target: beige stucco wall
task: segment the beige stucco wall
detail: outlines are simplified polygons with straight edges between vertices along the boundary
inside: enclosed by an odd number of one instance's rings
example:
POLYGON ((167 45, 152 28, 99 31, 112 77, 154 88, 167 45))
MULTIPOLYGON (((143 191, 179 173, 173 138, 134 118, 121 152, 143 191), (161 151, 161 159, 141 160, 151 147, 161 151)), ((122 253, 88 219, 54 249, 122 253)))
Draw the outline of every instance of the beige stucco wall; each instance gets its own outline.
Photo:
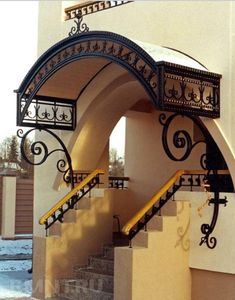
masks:
POLYGON ((188 230, 189 216, 189 203, 182 202, 177 204, 177 216, 162 216, 162 228, 152 226, 151 230, 140 232, 133 241, 133 248, 123 247, 117 247, 115 250, 115 264, 114 269, 115 273, 114 282, 114 300, 139 300, 143 299, 154 300, 158 299, 171 300, 191 300, 191 278, 188 264, 189 254, 189 234, 188 230))
POLYGON ((235 276, 230 274, 214 272, 206 271, 195 269, 191 269, 192 281, 192 300, 212 300, 210 299, 217 300, 235 300, 235 276))
POLYGON ((233 263, 235 260, 235 242, 233 237, 233 233, 235 229, 235 193, 220 193, 220 198, 222 199, 226 198, 228 202, 226 206, 220 204, 219 210, 219 214, 215 229, 214 230, 210 237, 215 237, 217 240, 217 246, 212 250, 207 247, 206 244, 199 246, 201 239, 204 235, 202 234, 200 228, 203 223, 210 224, 212 219, 214 206, 212 205, 208 206, 206 202, 208 198, 208 194, 204 192, 182 192, 178 191, 176 195, 176 199, 183 200, 190 199, 191 205, 190 238, 190 259, 189 263, 190 267, 197 269, 210 270, 210 271, 219 272, 230 274, 235 274, 235 264, 233 263))
MULTIPOLYGON (((127 116, 126 149, 125 174, 130 177, 129 189, 133 191, 135 202, 137 207, 141 206, 152 197, 167 180, 179 169, 201 169, 200 162, 200 158, 205 150, 204 144, 200 144, 193 149, 192 153, 186 161, 182 162, 174 162, 169 159, 164 151, 161 139, 163 126, 159 122, 159 117, 160 113, 156 111, 151 113, 143 113, 130 111, 125 115, 127 116)), ((174 133, 176 129, 187 130, 193 135, 193 124, 189 119, 185 118, 179 117, 173 123, 169 129, 169 145, 172 145, 172 133, 174 133)), ((172 147, 173 151, 178 157, 182 156, 185 151, 185 149, 178 150, 172 147)))

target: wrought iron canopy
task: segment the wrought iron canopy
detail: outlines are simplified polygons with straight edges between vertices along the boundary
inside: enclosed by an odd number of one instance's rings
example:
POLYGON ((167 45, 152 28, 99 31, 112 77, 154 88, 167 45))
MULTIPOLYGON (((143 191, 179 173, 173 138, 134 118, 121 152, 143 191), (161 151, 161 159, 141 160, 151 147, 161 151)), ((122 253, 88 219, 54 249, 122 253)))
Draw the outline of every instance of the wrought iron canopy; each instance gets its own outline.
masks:
POLYGON ((188 114, 204 116, 215 118, 220 116, 220 109, 219 95, 220 87, 220 75, 209 72, 193 59, 179 52, 154 45, 138 42, 134 42, 124 37, 110 32, 96 31, 91 31, 63 39, 48 50, 38 59, 26 76, 16 93, 17 93, 17 126, 41 127, 68 130, 74 130, 76 126, 76 103, 80 96, 86 88, 99 73, 105 72, 108 65, 115 63, 132 75, 144 88, 157 109, 180 112, 182 114, 188 114))

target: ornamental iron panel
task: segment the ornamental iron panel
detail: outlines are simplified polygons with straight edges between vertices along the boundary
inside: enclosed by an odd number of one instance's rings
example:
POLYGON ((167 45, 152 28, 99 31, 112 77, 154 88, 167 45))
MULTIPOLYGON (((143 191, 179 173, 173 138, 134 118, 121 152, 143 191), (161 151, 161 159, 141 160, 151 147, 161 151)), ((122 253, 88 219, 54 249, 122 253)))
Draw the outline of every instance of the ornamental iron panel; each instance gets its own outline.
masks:
POLYGON ((159 75, 158 79, 159 81, 159 106, 160 110, 177 112, 185 114, 204 116, 214 118, 220 117, 220 81, 221 75, 209 72, 178 65, 166 62, 157 63, 159 75))
MULTIPOLYGON (((58 99, 50 97, 35 97, 30 103, 25 112, 25 115, 21 123, 17 125, 29 127, 45 126, 47 128, 56 129, 71 130, 75 130, 76 120, 76 101, 70 101, 66 99, 58 99)), ((27 96, 20 98, 19 99, 20 114, 23 110, 27 102, 27 96)))

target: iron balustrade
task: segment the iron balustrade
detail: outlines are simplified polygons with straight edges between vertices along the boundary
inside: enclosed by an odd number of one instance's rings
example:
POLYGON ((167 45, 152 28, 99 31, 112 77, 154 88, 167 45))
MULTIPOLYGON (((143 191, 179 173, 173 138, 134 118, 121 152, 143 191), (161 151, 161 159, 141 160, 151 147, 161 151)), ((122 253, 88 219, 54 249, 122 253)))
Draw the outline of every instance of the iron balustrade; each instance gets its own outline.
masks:
MULTIPOLYGON (((75 171, 77 170, 73 171, 73 184, 75 185, 80 183, 81 182, 91 174, 91 171, 75 171)), ((72 182, 71 181, 70 173, 68 177, 68 182, 72 182)))
MULTIPOLYGON (((129 177, 119 176, 110 176, 108 177, 109 183, 109 188, 123 189, 127 189, 127 182, 129 181, 129 177)), ((80 171, 75 171, 77 170, 73 171, 73 181, 74 185, 78 184, 79 183, 85 179, 85 178, 92 172, 88 170, 80 171)), ((70 174, 67 178, 67 181, 70 182, 71 182, 70 174)), ((102 184, 101 181, 100 184, 102 184)))
POLYGON ((127 177, 109 176, 109 188, 123 189, 127 189, 127 184, 125 184, 129 181, 129 177, 127 177))
MULTIPOLYGON (((199 187, 203 185, 207 179, 207 170, 193 171, 180 170, 175 173, 151 199, 151 200, 146 203, 144 207, 137 212, 125 225, 122 229, 123 233, 128 236, 130 243, 131 248, 131 241, 142 229, 147 230, 147 224, 157 213, 161 213, 161 209, 174 195, 181 187, 185 187, 190 188, 190 191, 192 191, 194 187, 199 187)), ((215 247, 217 242, 215 237, 210 237, 214 229, 218 216, 219 204, 224 204, 225 206, 227 202, 226 199, 219 199, 219 193, 215 193, 215 199, 209 202, 209 204, 214 204, 214 210, 212 220, 210 224, 202 224, 201 231, 204 235, 199 243, 200 247, 204 242, 211 250, 215 247)), ((223 174, 227 174, 229 172, 225 170, 226 171, 218 171, 223 174)))
POLYGON ((40 218, 39 223, 41 225, 45 225, 46 230, 50 227, 57 221, 63 223, 64 218, 64 214, 69 210, 74 208, 76 203, 88 193, 97 185, 100 183, 100 175, 104 174, 104 171, 100 170, 95 170, 89 175, 73 189, 46 213, 40 218))

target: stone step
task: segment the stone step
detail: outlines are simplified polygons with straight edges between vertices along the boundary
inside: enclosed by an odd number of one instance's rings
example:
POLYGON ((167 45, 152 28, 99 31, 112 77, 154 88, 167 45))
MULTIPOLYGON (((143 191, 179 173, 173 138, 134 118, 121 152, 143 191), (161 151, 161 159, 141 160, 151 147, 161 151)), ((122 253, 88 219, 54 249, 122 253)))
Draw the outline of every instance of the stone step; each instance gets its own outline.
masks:
POLYGON ((99 270, 95 270, 89 267, 85 267, 87 268, 81 268, 76 271, 74 275, 76 279, 80 279, 77 281, 77 285, 79 285, 79 282, 82 287, 92 287, 93 289, 107 292, 112 293, 113 291, 113 274, 109 273, 104 273, 99 270))
POLYGON ((177 201, 168 200, 168 201, 161 209, 161 215, 164 216, 176 216, 177 214, 177 201))
POLYGON ((95 270, 100 270, 98 271, 103 272, 106 274, 113 274, 114 270, 114 260, 103 256, 101 255, 97 255, 95 256, 90 256, 89 261, 89 267, 90 267, 95 270))
POLYGON ((79 280, 71 280, 67 279, 69 280, 61 280, 60 283, 60 288, 58 296, 58 300, 62 297, 64 297, 61 299, 82 300, 112 300, 113 298, 113 294, 108 292, 107 292, 97 289, 94 288, 93 282, 89 282, 89 286, 86 286, 87 282, 79 280))

